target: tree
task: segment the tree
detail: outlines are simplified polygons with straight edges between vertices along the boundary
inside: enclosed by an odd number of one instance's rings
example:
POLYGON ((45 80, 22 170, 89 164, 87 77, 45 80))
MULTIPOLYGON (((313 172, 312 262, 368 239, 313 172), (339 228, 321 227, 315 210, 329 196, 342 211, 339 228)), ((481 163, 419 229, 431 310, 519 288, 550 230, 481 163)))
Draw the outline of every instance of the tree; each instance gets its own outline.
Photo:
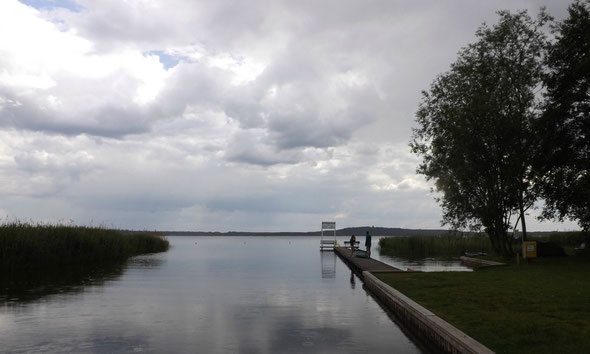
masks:
POLYGON ((537 186, 545 200, 545 206, 542 216, 546 218, 556 217, 561 220, 568 218, 576 220, 585 231, 590 230, 590 1, 577 1, 568 7, 569 17, 552 28, 557 38, 550 48, 546 63, 547 68, 544 113, 538 124, 540 140, 535 168, 538 176, 537 186))
POLYGON ((541 83, 542 60, 547 41, 541 29, 551 18, 542 10, 537 19, 532 19, 525 10, 515 13, 500 10, 498 23, 491 28, 485 24, 476 31, 477 40, 460 51, 456 62, 452 64, 449 71, 437 77, 432 84, 429 92, 423 92, 423 98, 416 114, 416 120, 419 127, 414 129, 410 146, 413 152, 423 157, 417 171, 435 182, 435 189, 441 196, 438 200, 443 210, 443 223, 456 228, 485 229, 497 253, 506 257, 512 255, 511 238, 508 232, 513 217, 518 216, 526 234, 525 211, 532 206, 536 198, 530 179, 532 161, 530 129, 538 114, 535 92, 541 83))

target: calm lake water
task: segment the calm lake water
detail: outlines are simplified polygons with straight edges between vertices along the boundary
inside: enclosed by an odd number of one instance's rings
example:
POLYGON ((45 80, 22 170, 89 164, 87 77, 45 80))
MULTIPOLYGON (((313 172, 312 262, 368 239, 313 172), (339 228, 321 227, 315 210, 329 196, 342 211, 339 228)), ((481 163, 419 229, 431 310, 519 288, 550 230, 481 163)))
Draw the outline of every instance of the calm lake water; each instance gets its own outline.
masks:
MULTIPOLYGON (((135 257, 123 265, 57 275, 30 276, 11 285, 4 280, 0 294, 0 352, 171 352, 248 353, 318 352, 323 353, 362 352, 417 353, 421 351, 363 288, 361 282, 334 253, 319 251, 319 237, 184 237, 168 237, 172 247, 165 253, 135 257)), ((404 261, 383 257, 384 261, 402 269, 404 261)), ((372 256, 380 259, 375 245, 372 256)))
MULTIPOLYGON (((466 271, 470 272, 474 270, 461 264, 459 258, 453 259, 443 259, 445 260, 431 258, 421 259, 415 259, 409 260, 404 258, 385 255, 380 255, 378 251, 379 250, 378 243, 381 237, 373 237, 372 246, 371 257, 376 259, 402 270, 408 270, 408 269, 425 272, 442 271, 466 271)), ((364 250, 364 243, 365 239, 363 235, 358 238, 361 243, 360 248, 364 250)), ((337 239, 340 244, 344 246, 344 241, 348 239, 338 237, 337 239)))

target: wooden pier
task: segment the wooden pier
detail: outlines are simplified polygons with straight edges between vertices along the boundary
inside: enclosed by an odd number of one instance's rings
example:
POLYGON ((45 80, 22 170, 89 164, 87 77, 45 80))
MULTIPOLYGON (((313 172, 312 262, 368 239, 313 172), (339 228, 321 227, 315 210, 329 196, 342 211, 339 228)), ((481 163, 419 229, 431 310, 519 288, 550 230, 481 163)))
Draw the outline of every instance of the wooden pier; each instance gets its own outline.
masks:
POLYGON ((376 272, 402 272, 402 270, 396 268, 377 260, 370 258, 352 257, 350 248, 344 247, 335 247, 334 252, 363 280, 363 271, 376 272))

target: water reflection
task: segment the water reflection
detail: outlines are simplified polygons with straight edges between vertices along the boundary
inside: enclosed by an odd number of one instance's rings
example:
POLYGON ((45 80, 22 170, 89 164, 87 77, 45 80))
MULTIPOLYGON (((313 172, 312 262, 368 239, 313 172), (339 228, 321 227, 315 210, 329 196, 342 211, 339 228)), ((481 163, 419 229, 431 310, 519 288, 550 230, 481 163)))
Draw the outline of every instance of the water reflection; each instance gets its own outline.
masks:
POLYGON ((123 262, 110 262, 98 265, 75 265, 64 267, 27 270, 7 273, 0 271, 0 304, 6 306, 16 306, 29 302, 33 302, 52 295, 74 295, 83 292, 90 287, 101 287, 107 282, 114 281, 121 277, 128 267, 155 268, 161 266, 162 260, 148 255, 135 257, 123 262))
POLYGON ((277 237, 169 237, 172 246, 169 252, 145 259, 132 259, 120 273, 97 287, 86 287, 81 296, 50 296, 39 302, 27 303, 20 309, 0 306, 0 341, 3 351, 12 352, 44 351, 49 352, 164 352, 253 353, 307 352, 311 353, 374 352, 419 353, 420 349, 407 337, 376 302, 359 286, 353 287, 349 277, 350 269, 331 252, 319 253, 319 237, 288 238, 277 237))
POLYGON ((335 278, 336 274, 336 265, 337 257, 335 253, 330 251, 320 251, 321 270, 322 278, 335 278))
POLYGON ((306 352, 335 353, 340 353, 345 352, 351 336, 351 329, 327 328, 322 327, 314 328, 304 328, 301 324, 293 323, 284 323, 282 328, 275 331, 272 335, 273 339, 270 346, 271 353, 287 353, 291 352, 296 353, 306 352))
POLYGON ((41 269, 7 273, 0 273, 0 303, 7 305, 16 305, 21 302, 29 302, 37 300, 46 296, 57 294, 73 294, 81 292, 88 286, 101 286, 105 281, 114 280, 121 276, 126 266, 121 263, 110 263, 99 266, 73 266, 56 269, 41 269))
POLYGON ((126 264, 126 268, 131 268, 152 269, 161 267, 165 262, 165 257, 163 253, 157 254, 150 254, 133 257, 127 260, 126 264))
POLYGON ((351 288, 354 289, 356 285, 355 282, 355 276, 354 271, 351 270, 350 281, 351 288))
MULTIPOLYGON (((401 257, 391 256, 380 253, 379 242, 380 239, 387 236, 373 236, 373 240, 371 248, 371 258, 375 259, 402 270, 412 270, 428 272, 437 271, 473 271, 472 269, 466 266, 462 265, 459 258, 447 259, 437 259, 433 258, 417 259, 409 259, 401 257)), ((349 236, 338 236, 337 240, 339 244, 344 245, 344 242, 349 240, 349 236)))
POLYGON ((466 266, 462 265, 459 258, 452 258, 442 259, 434 258, 412 259, 381 254, 379 246, 379 240, 385 236, 376 236, 378 237, 373 237, 374 239, 371 249, 372 249, 372 257, 401 270, 412 270, 425 272, 444 271, 473 271, 472 269, 466 266))
POLYGON ((436 258, 432 258, 410 259, 387 255, 380 254, 379 259, 384 262, 390 264, 395 267, 404 270, 428 272, 447 271, 456 271, 469 272, 474 270, 466 266, 462 265, 459 258, 448 258, 444 259, 436 258))

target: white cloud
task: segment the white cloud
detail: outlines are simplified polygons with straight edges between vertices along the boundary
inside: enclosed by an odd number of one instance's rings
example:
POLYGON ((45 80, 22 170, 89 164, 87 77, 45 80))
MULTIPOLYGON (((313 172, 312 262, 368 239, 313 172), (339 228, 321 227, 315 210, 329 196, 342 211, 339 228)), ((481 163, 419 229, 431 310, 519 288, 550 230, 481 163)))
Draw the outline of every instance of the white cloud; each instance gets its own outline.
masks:
POLYGON ((148 129, 144 115, 149 114, 143 107, 155 99, 168 76, 157 57, 144 55, 139 51, 131 49, 99 54, 94 51, 94 44, 89 40, 78 35, 74 29, 64 31, 55 24, 46 20, 38 11, 14 1, 4 1, 0 7, 0 65, 3 69, 0 73, 0 94, 3 102, 19 102, 18 106, 3 104, 3 114, 0 118, 0 124, 27 129, 72 133, 85 133, 115 135, 148 129))
MULTIPOLYGON (((195 229, 312 230, 320 219, 339 218, 339 224, 411 227, 438 227, 440 212, 423 178, 414 174, 418 160, 409 153, 407 144, 420 94, 437 74, 447 69, 459 48, 470 42, 479 23, 496 21, 494 11, 502 8, 538 10, 539 1, 464 2, 326 1, 322 2, 262 1, 159 1, 77 0, 38 10, 13 0, 0 1, 0 205, 4 213, 25 219, 62 220, 140 228, 195 229)), ((558 17, 563 16, 567 4, 552 0, 548 10, 558 17)))

